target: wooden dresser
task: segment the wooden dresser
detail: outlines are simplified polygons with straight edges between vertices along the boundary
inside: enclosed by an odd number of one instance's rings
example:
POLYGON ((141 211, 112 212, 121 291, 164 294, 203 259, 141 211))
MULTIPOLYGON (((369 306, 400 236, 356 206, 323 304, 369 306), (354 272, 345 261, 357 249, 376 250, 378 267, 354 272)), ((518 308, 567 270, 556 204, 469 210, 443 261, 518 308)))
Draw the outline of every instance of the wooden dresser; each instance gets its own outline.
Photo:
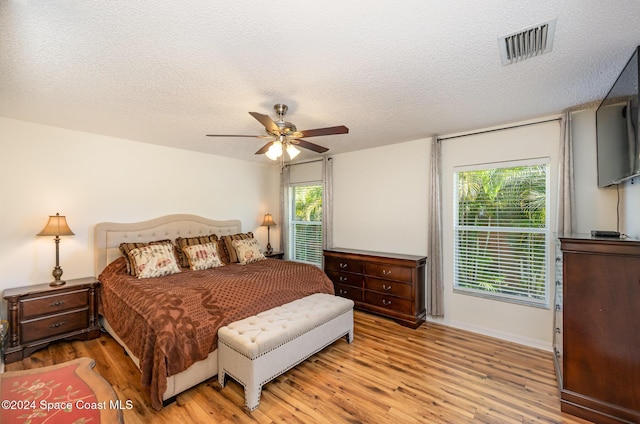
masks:
POLYGON ((324 251, 324 266, 325 272, 333 282, 336 295, 353 299, 356 308, 391 318, 403 325, 414 328, 418 327, 425 321, 425 271, 426 257, 419 256, 334 248, 324 251))
POLYGON ((14 362, 22 359, 37 350, 45 347, 50 343, 58 340, 79 338, 85 340, 99 336, 100 330, 97 319, 99 282, 94 278, 69 279, 64 286, 53 287, 44 284, 8 289, 3 292, 3 297, 8 303, 8 320, 9 326, 6 345, 4 353, 6 363, 14 362))
POLYGON ((640 241, 594 238, 587 236, 571 235, 559 238, 561 252, 556 259, 560 273, 556 277, 554 348, 562 411, 599 423, 640 423, 640 241))

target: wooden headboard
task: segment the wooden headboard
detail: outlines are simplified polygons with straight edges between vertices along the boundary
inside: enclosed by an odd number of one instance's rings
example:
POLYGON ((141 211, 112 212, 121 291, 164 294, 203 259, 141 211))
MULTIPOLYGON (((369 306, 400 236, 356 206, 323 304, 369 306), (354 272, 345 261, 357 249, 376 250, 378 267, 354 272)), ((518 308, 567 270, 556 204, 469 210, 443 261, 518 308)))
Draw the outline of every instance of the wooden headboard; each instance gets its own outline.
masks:
POLYGON ((119 249, 119 245, 124 242, 146 242, 155 240, 166 239, 174 240, 178 237, 192 237, 214 233, 219 236, 236 234, 241 232, 241 220, 230 220, 222 221, 209 219, 195 215, 185 214, 174 214, 164 216, 146 221, 131 223, 121 223, 105 222, 96 224, 94 232, 94 253, 95 257, 94 266, 95 275, 97 278, 107 265, 122 255, 119 249))

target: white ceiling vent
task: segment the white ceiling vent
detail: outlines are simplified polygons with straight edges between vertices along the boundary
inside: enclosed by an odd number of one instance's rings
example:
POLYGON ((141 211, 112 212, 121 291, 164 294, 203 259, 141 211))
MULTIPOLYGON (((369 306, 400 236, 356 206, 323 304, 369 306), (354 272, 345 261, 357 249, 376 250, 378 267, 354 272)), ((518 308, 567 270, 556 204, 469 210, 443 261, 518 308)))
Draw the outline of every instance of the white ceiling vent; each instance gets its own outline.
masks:
POLYGON ((518 32, 507 36, 499 37, 499 43, 500 51, 503 65, 508 65, 548 52, 552 51, 556 19, 518 32))

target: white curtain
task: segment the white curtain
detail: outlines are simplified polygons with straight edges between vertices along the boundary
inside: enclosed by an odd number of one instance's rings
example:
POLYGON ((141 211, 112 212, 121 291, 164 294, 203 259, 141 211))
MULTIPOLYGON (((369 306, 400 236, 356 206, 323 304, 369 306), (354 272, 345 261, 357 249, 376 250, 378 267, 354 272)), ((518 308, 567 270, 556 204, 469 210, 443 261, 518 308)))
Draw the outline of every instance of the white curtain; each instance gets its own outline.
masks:
POLYGON ((284 259, 290 259, 289 250, 289 218, 290 210, 289 206, 290 180, 289 174, 290 170, 289 166, 285 165, 281 172, 281 184, 280 207, 280 224, 281 228, 280 235, 280 243, 281 249, 284 253, 284 259))
POLYGON ((434 317, 444 317, 444 294, 442 270, 443 255, 442 250, 442 219, 441 170, 441 141, 434 137, 431 143, 430 188, 429 217, 428 228, 429 232, 427 270, 427 315, 434 317))
POLYGON ((559 235, 572 233, 575 220, 575 200, 574 179, 573 148, 571 124, 571 112, 568 111, 563 114, 561 121, 561 134, 559 158, 558 183, 558 194, 557 209, 556 232, 559 235))
POLYGON ((322 233, 322 245, 323 249, 327 249, 333 247, 333 199, 332 190, 333 182, 332 159, 330 157, 323 160, 322 178, 323 182, 323 194, 322 233))

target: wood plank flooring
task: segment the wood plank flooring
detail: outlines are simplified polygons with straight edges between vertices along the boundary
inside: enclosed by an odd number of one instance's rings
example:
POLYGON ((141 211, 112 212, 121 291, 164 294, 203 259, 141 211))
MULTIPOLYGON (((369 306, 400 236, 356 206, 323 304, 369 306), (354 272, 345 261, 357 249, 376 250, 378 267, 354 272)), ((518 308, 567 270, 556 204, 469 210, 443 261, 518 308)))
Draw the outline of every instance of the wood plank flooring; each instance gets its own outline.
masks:
POLYGON ((243 408, 244 396, 243 388, 232 380, 222 389, 214 378, 178 395, 177 401, 158 412, 150 408, 148 394, 141 385, 138 370, 119 345, 106 333, 91 341, 58 342, 22 361, 7 365, 7 371, 46 366, 85 356, 95 358, 97 371, 111 383, 122 402, 130 400, 134 408, 122 411, 126 423, 331 423, 564 423, 587 423, 581 419, 561 413, 559 397, 551 353, 439 325, 425 323, 417 330, 408 329, 384 318, 355 311, 355 341, 349 345, 343 338, 298 366, 269 383, 263 388, 260 406, 252 413, 243 408))

